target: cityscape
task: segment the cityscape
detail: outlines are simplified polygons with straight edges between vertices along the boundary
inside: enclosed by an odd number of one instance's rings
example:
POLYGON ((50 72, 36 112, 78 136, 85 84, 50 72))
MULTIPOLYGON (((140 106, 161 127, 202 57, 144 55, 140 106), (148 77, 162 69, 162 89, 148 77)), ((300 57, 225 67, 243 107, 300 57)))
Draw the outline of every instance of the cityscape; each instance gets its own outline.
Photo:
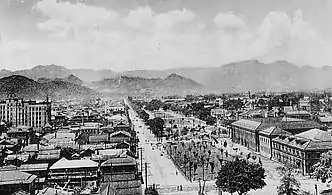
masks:
POLYGON ((332 59, 330 54, 332 50, 331 25, 332 1, 290 0, 208 0, 29 0, 0 0, 0 195, 234 195, 332 195, 332 59))

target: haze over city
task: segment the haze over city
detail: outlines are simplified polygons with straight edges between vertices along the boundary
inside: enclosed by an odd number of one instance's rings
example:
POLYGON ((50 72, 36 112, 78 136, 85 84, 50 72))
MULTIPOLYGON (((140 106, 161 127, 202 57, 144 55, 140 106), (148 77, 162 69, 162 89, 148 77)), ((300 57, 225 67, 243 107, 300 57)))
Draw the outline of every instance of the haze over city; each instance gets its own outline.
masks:
POLYGON ((56 64, 71 68, 111 69, 117 71, 140 69, 162 69, 180 67, 207 67, 220 66, 227 63, 255 59, 265 62, 270 62, 278 60, 285 60, 300 66, 305 65, 321 67, 332 63, 331 51, 332 47, 331 36, 332 28, 328 20, 331 16, 332 2, 327 0, 316 1, 302 0, 253 0, 249 1, 239 0, 211 0, 207 1, 195 0, 139 0, 87 0, 83 1, 73 0, 64 1, 48 0, 1 0, 0 5, 0 29, 1 33, 0 54, 0 67, 5 69, 14 70, 30 68, 40 64, 56 64))

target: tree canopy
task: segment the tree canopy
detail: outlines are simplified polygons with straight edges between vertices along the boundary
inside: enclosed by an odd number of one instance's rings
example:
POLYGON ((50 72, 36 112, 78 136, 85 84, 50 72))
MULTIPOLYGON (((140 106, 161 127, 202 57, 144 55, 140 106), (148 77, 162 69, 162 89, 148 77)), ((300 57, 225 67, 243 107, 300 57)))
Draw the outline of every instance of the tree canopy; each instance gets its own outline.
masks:
POLYGON ((262 189, 266 184, 264 180, 266 176, 265 175, 265 170, 261 165, 249 162, 243 159, 237 159, 234 161, 228 161, 222 165, 217 177, 216 185, 224 191, 231 193, 235 193, 236 192, 240 195, 245 194, 251 190, 262 189))
POLYGON ((332 151, 327 151, 329 152, 323 153, 321 154, 319 162, 313 166, 313 175, 318 179, 316 180, 321 180, 324 184, 328 179, 330 183, 332 180, 332 151))
POLYGON ((277 187, 278 191, 278 195, 299 195, 300 193, 300 184, 295 178, 293 174, 293 169, 289 167, 277 167, 277 170, 281 177, 282 177, 280 181, 281 181, 281 185, 277 187))

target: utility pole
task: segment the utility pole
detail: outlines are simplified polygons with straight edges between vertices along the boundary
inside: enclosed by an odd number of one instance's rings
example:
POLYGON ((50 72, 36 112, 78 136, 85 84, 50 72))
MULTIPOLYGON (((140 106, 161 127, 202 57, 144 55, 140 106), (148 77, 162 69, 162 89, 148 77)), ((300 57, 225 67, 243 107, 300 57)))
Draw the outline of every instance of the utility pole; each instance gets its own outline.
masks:
POLYGON ((192 182, 192 177, 191 168, 192 162, 189 162, 189 170, 190 182, 192 182))
POLYGON ((140 151, 140 160, 141 164, 140 162, 141 168, 141 172, 143 172, 143 157, 142 152, 143 148, 141 147, 137 149, 141 150, 140 151))
POLYGON ((202 163, 203 167, 202 165, 203 170, 202 175, 203 173, 203 182, 204 180, 204 160, 202 160, 202 163))
POLYGON ((147 161, 145 164, 145 178, 146 190, 148 187, 148 180, 147 182, 148 177, 147 172, 148 174, 147 169, 147 161))

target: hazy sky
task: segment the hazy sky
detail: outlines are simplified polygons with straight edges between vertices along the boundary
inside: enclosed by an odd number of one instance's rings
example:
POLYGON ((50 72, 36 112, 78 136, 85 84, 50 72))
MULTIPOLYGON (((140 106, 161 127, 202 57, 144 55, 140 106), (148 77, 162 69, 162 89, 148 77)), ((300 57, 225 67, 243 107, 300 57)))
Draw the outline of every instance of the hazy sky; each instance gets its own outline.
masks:
POLYGON ((317 67, 332 64, 332 0, 326 0, 39 0, 0 0, 0 29, 1 33, 0 54, 0 67, 13 70, 18 69, 30 68, 39 64, 53 64, 62 65, 68 68, 84 68, 121 70, 142 69, 162 69, 178 67, 204 67, 219 66, 226 63, 252 59, 256 59, 264 61, 287 60, 299 65, 309 65, 317 67))

